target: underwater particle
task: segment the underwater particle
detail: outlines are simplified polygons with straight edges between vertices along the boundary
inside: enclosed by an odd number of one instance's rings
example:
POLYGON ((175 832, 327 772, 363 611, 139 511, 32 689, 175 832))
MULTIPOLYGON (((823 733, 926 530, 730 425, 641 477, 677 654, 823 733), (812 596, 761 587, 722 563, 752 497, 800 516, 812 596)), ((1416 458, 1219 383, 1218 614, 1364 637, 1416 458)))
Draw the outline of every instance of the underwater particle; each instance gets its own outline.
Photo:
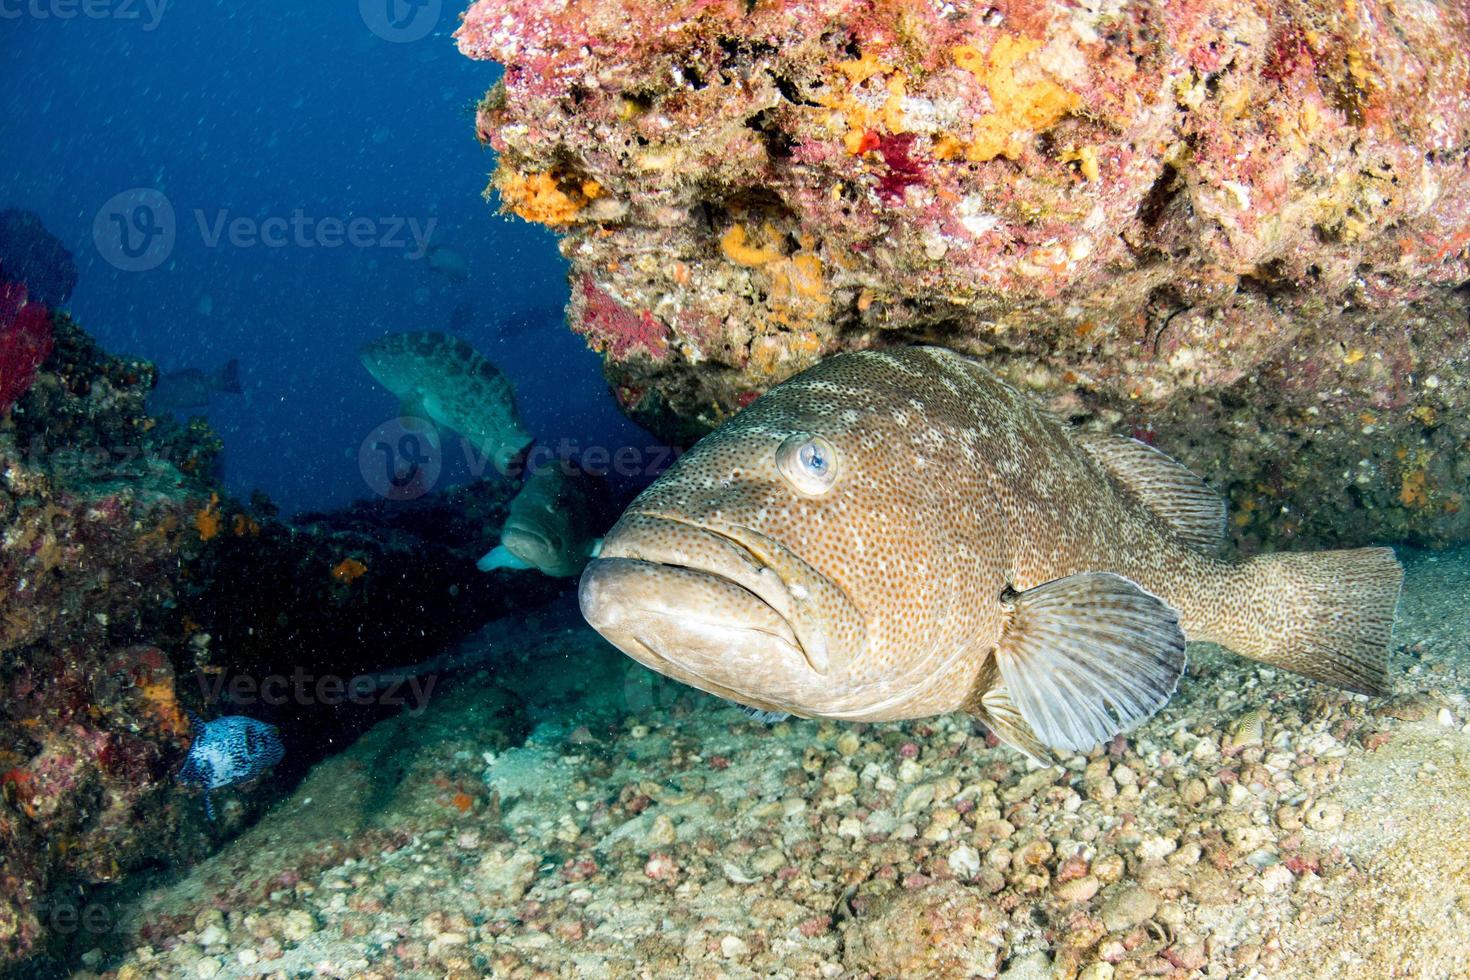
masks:
POLYGON ((0 282, 0 414, 7 414, 14 405, 33 385, 40 368, 53 351, 54 339, 50 314, 46 307, 30 299, 24 283, 0 282))
POLYGON ((351 584, 364 575, 368 570, 366 564, 355 558, 349 557, 344 559, 332 568, 331 575, 336 581, 346 584, 351 584))
POLYGON ((184 762, 177 775, 180 784, 203 789, 207 816, 212 820, 214 816, 211 795, 214 790, 247 782, 262 775, 284 758, 284 747, 276 727, 246 716, 232 715, 218 717, 206 723, 194 717, 194 738, 184 762))
POLYGON ((11 282, 24 284, 32 301, 52 309, 65 306, 76 284, 78 275, 74 258, 59 239, 46 229, 39 215, 30 210, 0 209, 0 267, 11 282))

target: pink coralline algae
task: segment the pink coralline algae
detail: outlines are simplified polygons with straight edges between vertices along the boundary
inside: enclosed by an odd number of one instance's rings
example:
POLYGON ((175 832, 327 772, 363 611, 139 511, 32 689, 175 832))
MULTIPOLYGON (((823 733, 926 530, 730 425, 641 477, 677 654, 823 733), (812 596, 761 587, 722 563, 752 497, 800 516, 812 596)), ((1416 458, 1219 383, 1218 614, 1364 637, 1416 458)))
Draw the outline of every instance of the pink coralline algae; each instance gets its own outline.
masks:
POLYGON ((41 366, 52 351, 54 341, 49 311, 40 304, 29 300, 24 284, 0 282, 0 413, 8 413, 14 405, 31 387, 41 366))
POLYGON ((610 361, 619 362, 626 360, 635 352, 654 358, 660 357, 668 349, 664 330, 649 311, 635 312, 622 305, 589 277, 584 277, 579 294, 573 298, 574 307, 579 313, 575 319, 576 327, 587 339, 590 346, 606 355, 610 361))
POLYGON ((1229 494, 1241 544, 1396 537, 1442 540, 1470 537, 1462 446, 1470 438, 1465 283, 1470 270, 1470 7, 1306 0, 1261 6, 1202 0, 1097 7, 1052 0, 932 5, 826 0, 819 2, 477 0, 456 35, 466 56, 503 63, 506 75, 479 106, 476 132, 500 154, 493 185, 506 209, 559 231, 575 284, 569 319, 605 356, 614 387, 648 393, 631 407, 653 426, 713 427, 749 396, 839 350, 926 340, 971 353, 1063 415, 1095 428, 1145 431, 1229 494))

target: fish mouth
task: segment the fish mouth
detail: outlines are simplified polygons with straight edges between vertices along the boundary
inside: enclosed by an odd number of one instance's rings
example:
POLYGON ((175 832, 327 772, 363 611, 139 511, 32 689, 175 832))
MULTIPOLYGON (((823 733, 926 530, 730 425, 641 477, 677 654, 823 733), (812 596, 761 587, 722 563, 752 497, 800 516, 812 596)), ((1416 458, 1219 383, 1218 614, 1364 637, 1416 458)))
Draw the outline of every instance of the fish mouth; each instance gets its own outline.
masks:
POLYGON ((668 513, 630 512, 605 540, 601 554, 585 568, 579 590, 582 612, 590 624, 623 651, 650 668, 720 696, 771 709, 800 712, 820 684, 846 663, 825 622, 836 587, 779 543, 743 525, 693 521, 668 513))
POLYGON ((553 543, 550 538, 539 530, 528 525, 507 521, 501 532, 501 542, 518 557, 526 561, 528 555, 550 553, 554 551, 553 543))

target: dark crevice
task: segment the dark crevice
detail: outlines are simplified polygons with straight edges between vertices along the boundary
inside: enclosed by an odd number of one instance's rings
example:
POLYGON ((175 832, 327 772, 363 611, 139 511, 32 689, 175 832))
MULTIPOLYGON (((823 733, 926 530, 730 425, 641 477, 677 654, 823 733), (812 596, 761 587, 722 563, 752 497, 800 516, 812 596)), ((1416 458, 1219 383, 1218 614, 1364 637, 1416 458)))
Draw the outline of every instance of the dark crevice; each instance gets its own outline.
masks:
POLYGON ((1146 227, 1155 228, 1159 224, 1170 202, 1177 196, 1180 186, 1178 170, 1171 164, 1166 163, 1144 197, 1138 212, 1139 219, 1146 227))
POLYGON ((1261 264, 1250 272, 1241 276, 1238 282, 1239 292, 1255 293, 1271 298, 1297 291, 1296 284, 1288 274, 1285 262, 1278 258, 1261 264))
POLYGON ((792 156, 795 145, 795 140, 776 123, 772 109, 763 109, 745 121, 746 126, 759 134, 769 157, 774 161, 785 160, 792 156))
POLYGON ((771 73, 771 77, 778 91, 785 100, 793 104, 817 108, 820 104, 804 97, 794 82, 781 75, 771 73))

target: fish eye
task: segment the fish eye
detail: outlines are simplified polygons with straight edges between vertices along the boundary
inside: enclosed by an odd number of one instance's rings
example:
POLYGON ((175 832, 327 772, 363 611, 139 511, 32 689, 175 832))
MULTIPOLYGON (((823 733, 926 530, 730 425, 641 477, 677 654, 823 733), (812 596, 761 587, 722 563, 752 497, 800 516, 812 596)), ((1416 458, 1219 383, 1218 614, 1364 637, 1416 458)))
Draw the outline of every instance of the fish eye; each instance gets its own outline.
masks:
POLYGON ((777 451, 777 467, 784 477, 798 492, 810 496, 819 496, 830 490, 836 480, 839 460, 836 448, 825 438, 805 433, 796 433, 784 440, 777 451))

